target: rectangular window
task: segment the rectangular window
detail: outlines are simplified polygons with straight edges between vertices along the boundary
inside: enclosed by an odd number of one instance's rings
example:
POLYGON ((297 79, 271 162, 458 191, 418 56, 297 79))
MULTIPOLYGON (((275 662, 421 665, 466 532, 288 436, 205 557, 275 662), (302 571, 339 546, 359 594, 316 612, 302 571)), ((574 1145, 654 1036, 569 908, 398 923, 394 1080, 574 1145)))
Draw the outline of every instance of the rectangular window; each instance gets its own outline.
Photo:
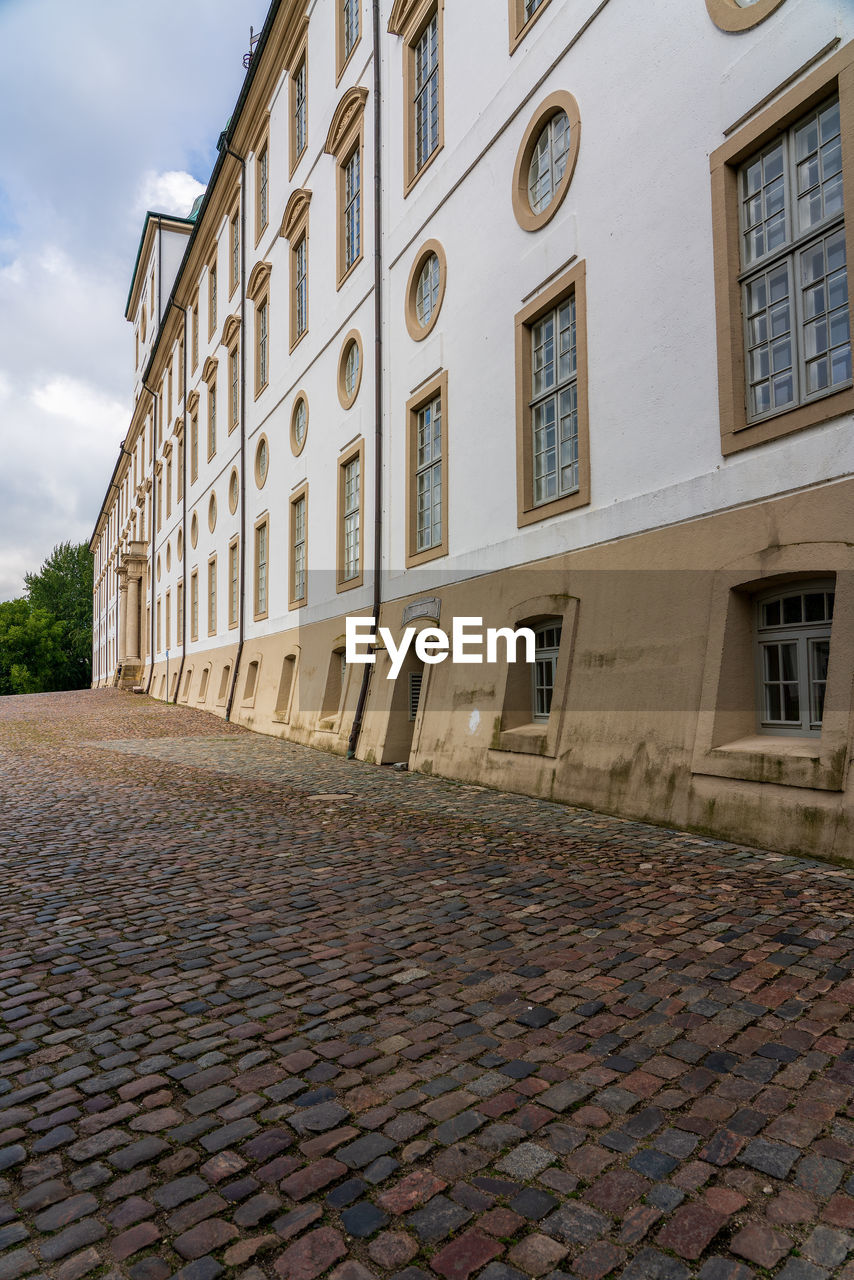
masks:
POLYGON ((195 410, 191 416, 190 429, 190 462, 191 482, 195 482, 198 477, 198 414, 195 410))
POLYGON ((585 264, 579 262, 516 316, 518 519, 519 527, 549 516, 565 512, 589 502, 589 461, 587 438, 585 264))
POLYGON ((163 484, 162 480, 163 472, 162 466, 158 477, 157 490, 157 507, 156 511, 157 519, 157 531, 159 532, 162 526, 162 498, 163 484))
POLYGON ((256 158, 256 238, 260 237, 268 223, 268 164, 269 150, 266 141, 256 158))
POLYGON ((177 375, 179 391, 178 392, 179 398, 183 401, 184 367, 184 339, 183 336, 179 339, 178 346, 178 352, 177 375))
POLYGON ((764 732, 817 735, 822 726, 835 594, 831 583, 808 584, 807 589, 792 589, 761 601, 757 606, 757 633, 760 692, 759 729, 764 732))
POLYGON ((230 220, 230 293, 233 293, 240 281, 240 221, 238 208, 233 213, 230 220))
POLYGON ((360 38, 360 16, 361 0, 336 0, 336 42, 337 56, 336 60, 337 72, 336 83, 340 80, 346 66, 360 38))
POLYGON ((209 267, 208 284, 209 288, 208 301, 209 305, 208 310, 208 324, 209 336, 213 335, 216 329, 217 321, 217 269, 216 262, 213 260, 209 267))
POLYGON ((303 236, 293 250, 294 329, 294 341, 298 341, 307 330, 308 318, 307 273, 307 237, 303 236))
POLYGON ((291 76, 291 161, 290 168, 292 173, 307 144, 307 60, 304 53, 291 76))
POLYGON ((362 547, 362 482, 364 442, 360 441, 339 460, 338 509, 339 523, 337 567, 338 590, 346 590, 362 584, 363 578, 362 547))
POLYGON ((745 326, 747 421, 754 421, 831 392, 851 382, 851 358, 843 200, 840 104, 837 96, 816 108, 766 148, 750 157, 739 169, 740 236, 742 303, 745 326))
POLYGON ((509 34, 510 38, 509 48, 511 55, 527 33, 536 18, 549 2, 549 0, 509 0, 510 28, 509 34))
POLYGON ((198 367, 199 353, 199 320, 198 299, 193 305, 191 321, 191 339, 192 369, 194 370, 198 367))
POLYGON ((539 627, 535 630, 535 659, 532 670, 532 717, 534 722, 547 722, 550 714, 557 670, 562 626, 560 622, 552 622, 547 625, 539 627))
POLYGON ((406 566, 411 567, 447 553, 447 512, 446 505, 447 427, 446 423, 447 373, 443 372, 428 383, 407 403, 407 457, 408 461, 406 566))
POLYGON ((208 635, 216 634, 217 620, 217 587, 216 556, 208 561, 208 635))
POLYGON ((229 545, 229 628, 237 625, 239 617, 239 544, 238 539, 234 539, 229 545))
POLYGON ((419 172, 439 145, 439 37, 438 14, 434 13, 418 39, 414 49, 415 68, 413 102, 414 106, 415 154, 415 171, 419 172))
POLYGON ((165 648, 168 652, 171 646, 171 591, 166 591, 165 598, 165 648))
POLYGON ((235 429, 239 421, 240 398, 239 375, 239 359, 238 348, 229 352, 229 432, 235 429))
POLYGON ((721 447, 725 455, 837 417, 854 409, 851 345, 852 304, 848 290, 842 157, 854 143, 854 46, 849 44, 743 127, 711 156, 721 447))
POLYGON ((255 540, 254 611, 256 619, 267 615, 268 567, 268 522, 266 518, 255 526, 255 540))
POLYGON ((178 501, 182 500, 184 492, 185 448, 183 436, 177 442, 177 492, 176 496, 178 501))
POLYGON ((344 167, 344 242, 345 248, 344 263, 345 271, 349 270, 361 255, 361 199, 360 148, 358 144, 344 167))
POLYGON ((191 615, 191 640, 196 641, 198 638, 199 609, 198 574, 198 570, 193 570, 191 577, 191 597, 190 601, 191 615))
POLYGON ((183 644, 184 619, 184 590, 183 583, 179 582, 176 586, 176 644, 183 644))
POLYGON ((256 395, 268 384, 268 368, 269 336, 268 332, 269 316, 269 305, 268 300, 265 296, 256 307, 256 395))
POLYGON ((304 487, 290 499, 290 535, 291 553, 289 603, 290 608, 305 606, 307 590, 307 489, 304 487))
POLYGON ((172 494, 172 461, 171 454, 166 463, 166 479, 165 483, 166 501, 166 513, 167 519, 171 516, 172 494))
POLYGON ((173 396, 173 367, 171 359, 168 366, 167 381, 168 390, 167 393, 167 423, 171 423, 172 418, 173 396))
POLYGON ((217 395, 216 382, 212 381, 208 385, 208 459, 210 460, 214 455, 216 451, 216 430, 217 408, 217 395))
POLYGON ((156 652, 162 652, 162 609, 161 598, 158 597, 156 603, 156 652))

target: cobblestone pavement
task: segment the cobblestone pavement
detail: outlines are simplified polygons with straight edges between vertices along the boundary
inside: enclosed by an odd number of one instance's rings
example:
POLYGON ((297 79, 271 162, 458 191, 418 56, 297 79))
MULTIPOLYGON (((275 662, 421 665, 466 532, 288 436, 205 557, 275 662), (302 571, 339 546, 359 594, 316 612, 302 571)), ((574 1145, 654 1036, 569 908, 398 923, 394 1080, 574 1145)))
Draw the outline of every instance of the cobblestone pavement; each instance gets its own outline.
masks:
POLYGON ((250 734, 193 711, 103 691, 0 699, 0 1014, 0 1280, 91 1277, 328 1280, 521 1280, 525 1277, 644 1280, 854 1279, 854 872, 499 793, 360 765, 250 734))

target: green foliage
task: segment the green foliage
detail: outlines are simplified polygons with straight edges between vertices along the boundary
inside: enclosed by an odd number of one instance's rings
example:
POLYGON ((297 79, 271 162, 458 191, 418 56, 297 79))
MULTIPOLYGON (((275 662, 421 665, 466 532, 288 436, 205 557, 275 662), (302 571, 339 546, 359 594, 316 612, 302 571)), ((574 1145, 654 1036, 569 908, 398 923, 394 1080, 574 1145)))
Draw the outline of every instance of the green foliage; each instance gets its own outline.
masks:
POLYGON ((0 695, 41 692, 87 687, 91 681, 92 561, 87 544, 64 543, 54 549, 37 574, 25 574, 27 596, 0 603, 0 695))

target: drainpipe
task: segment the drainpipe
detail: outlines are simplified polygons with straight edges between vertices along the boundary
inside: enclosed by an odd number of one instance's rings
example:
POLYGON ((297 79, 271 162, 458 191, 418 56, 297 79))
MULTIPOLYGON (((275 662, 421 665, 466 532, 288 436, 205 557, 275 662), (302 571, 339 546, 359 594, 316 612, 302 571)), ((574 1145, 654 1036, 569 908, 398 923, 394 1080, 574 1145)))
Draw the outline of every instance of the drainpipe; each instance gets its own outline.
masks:
POLYGON ((241 165, 240 224, 240 381, 240 522, 239 565, 240 587, 238 630, 238 645, 224 719, 230 722, 245 638, 246 556, 246 417, 245 413, 246 391, 246 159, 230 148, 221 135, 221 150, 236 159, 241 165))
MULTIPOLYGON (((375 491, 373 616, 378 627, 381 603, 383 467, 383 441, 382 426, 383 404, 382 347, 382 182, 381 83, 381 29, 379 0, 373 0, 374 128, 374 266, 375 329, 374 352, 375 390, 375 491)), ((348 742, 347 759, 355 758, 367 697, 373 664, 365 664, 355 715, 348 742)))
POLYGON ((187 444, 188 432, 187 409, 187 359, 189 351, 188 340, 188 315, 187 308, 181 306, 173 298, 172 303, 183 315, 184 323, 182 368, 183 380, 182 390, 184 409, 184 433, 182 451, 182 537, 183 545, 182 568, 182 653, 173 704, 177 705, 186 658, 186 620, 187 608, 186 575, 187 553, 187 444))
POLYGON ((148 696, 152 684, 155 659, 155 593, 156 587, 155 564, 157 523, 156 518, 156 482, 157 436, 158 429, 157 412, 158 401, 156 392, 143 380, 142 385, 152 396, 153 405, 152 428, 152 492, 151 515, 151 557, 150 580, 150 669, 145 691, 148 696))

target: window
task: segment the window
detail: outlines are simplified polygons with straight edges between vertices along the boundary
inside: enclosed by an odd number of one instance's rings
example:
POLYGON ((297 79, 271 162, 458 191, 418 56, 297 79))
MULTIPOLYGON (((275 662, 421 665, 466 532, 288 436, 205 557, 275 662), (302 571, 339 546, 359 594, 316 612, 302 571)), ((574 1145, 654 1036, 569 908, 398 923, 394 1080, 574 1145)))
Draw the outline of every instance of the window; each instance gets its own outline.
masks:
POLYGON ((266 139, 256 157, 255 165, 256 187, 256 241, 268 226, 269 216, 268 179, 268 167, 269 149, 266 139))
POLYGON ((290 196, 284 213, 281 232, 290 243, 290 350, 294 348, 304 335, 308 326, 308 216, 312 192, 299 188, 290 196))
POLYGON ((208 563, 208 635, 216 634, 217 622, 217 588, 216 557, 212 557, 208 563))
POLYGON ((179 399, 183 399, 183 390, 185 366, 184 365, 184 339, 183 336, 179 339, 178 345, 177 376, 179 387, 179 399))
POLYGON ((416 5, 395 5, 389 25, 389 33, 403 37, 403 95, 406 118, 404 132, 404 195, 406 195, 443 146, 443 80, 442 53, 444 0, 416 5))
POLYGON ((234 292, 240 280, 240 216, 238 207, 232 214, 230 220, 230 295, 234 292))
POLYGON ((760 731, 787 734, 819 734, 822 726, 835 592, 831 583, 813 585, 760 599, 757 603, 757 629, 760 731))
POLYGON ((360 38, 360 14, 361 0, 336 0, 336 13, 337 81, 339 81, 348 62, 360 38))
POLYGON ((338 501, 339 521, 337 590, 345 590, 362 584, 363 578, 361 535, 361 509, 362 505, 361 482, 364 445, 361 441, 339 460, 339 488, 338 501))
POLYGON ((510 38, 509 49, 512 54, 546 6, 550 0, 509 0, 509 28, 510 38))
POLYGON ((290 498, 290 542, 291 548, 289 608, 305 606, 306 601, 307 583, 307 487, 304 486, 290 498))
POLYGON ((191 544, 194 549, 197 546, 198 538, 198 517, 195 511, 194 511, 191 518, 190 533, 191 544))
POLYGON ((199 319, 198 298, 194 303, 192 310, 191 323, 191 347, 192 369, 197 369, 199 358, 199 319))
POLYGON ((167 374, 167 384, 168 388, 167 395, 167 424, 170 424, 172 419, 173 395, 173 365, 170 359, 167 374))
POLYGON ((360 150, 357 146, 344 166, 344 267, 347 272, 361 256, 360 164, 360 150))
POLYGON ((240 401, 239 370, 239 353, 236 345, 229 353, 228 359, 229 381, 229 433, 235 429, 239 423, 240 401))
POLYGON ((291 415, 291 446, 294 456, 300 456, 307 436, 308 418, 308 406, 306 396, 302 392, 297 395, 291 415))
POLYGON ((167 590, 165 594, 165 649, 168 651, 171 645, 171 591, 167 590))
POLYGON ((267 385, 269 378, 268 363, 269 341, 269 302, 265 296, 256 306, 256 395, 260 393, 267 385))
POLYGON ((166 510, 167 519, 171 516, 172 496, 172 463, 171 452, 166 461, 165 476, 166 510))
POLYGON ((194 410, 191 416, 190 425, 190 451, 191 473, 191 482, 195 482, 198 477, 198 412, 194 410))
POLYGON ((176 644, 180 643, 183 644, 184 620, 184 590, 183 583, 179 582, 176 587, 176 644))
POLYGON ((841 129, 838 97, 812 111, 780 139, 749 159, 739 170, 741 228, 742 306, 745 323, 746 389, 748 422, 851 384, 851 356, 842 183, 841 129))
POLYGON ((236 537, 229 543, 229 591, 228 622, 229 628, 238 625, 239 611, 239 541, 236 537))
POLYGON ((447 373, 443 372, 423 387, 407 404, 407 461, 408 467, 406 568, 411 567, 446 554, 448 549, 448 529, 446 497, 447 433, 446 425, 447 373))
POLYGON ((216 329, 217 319, 217 265, 215 259, 209 264, 208 285, 208 324, 209 338, 213 335, 216 329))
POLYGON ((229 510, 231 514, 235 513, 237 509, 239 498, 239 480, 238 473, 236 468, 233 467, 229 478, 228 497, 229 510))
POLYGON ((210 532, 214 532, 216 526, 217 514, 217 505, 215 493, 211 493, 208 506, 208 526, 210 532))
POLYGON ((724 31, 737 32, 746 30, 757 25, 768 17, 782 4, 784 0, 706 0, 707 10, 714 23, 724 31))
POLYGON ((361 338, 357 330, 353 330, 345 337, 339 358, 338 375, 338 392, 339 400, 343 408, 349 409, 354 403, 359 391, 362 374, 362 349, 361 338))
POLYGON ((519 526, 583 505, 589 501, 589 469, 587 445, 585 275, 584 263, 579 263, 547 289, 516 316, 517 435, 519 526))
POLYGON ((410 337, 419 342, 427 337, 435 326, 444 297, 447 270, 444 249, 438 241, 430 240, 423 245, 415 257, 408 280, 405 305, 405 321, 410 337))
POLYGON ((269 444, 266 436, 262 435, 259 440, 256 448, 254 465, 256 486, 259 489, 263 488, 267 477, 269 466, 269 444))
POLYGON ((177 441, 177 489, 176 498, 179 502, 183 497, 184 491, 185 449, 183 435, 177 441))
POLYGON ((743 129, 711 156, 722 452, 726 454, 815 425, 854 409, 850 336, 852 304, 848 296, 842 158, 846 145, 854 143, 854 89, 850 89, 854 50, 849 44, 743 129))
POLYGON ((162 643, 161 627, 162 621, 162 605, 161 598, 158 596, 156 603, 156 651, 161 653, 163 648, 162 643))
POLYGON ((208 460, 212 458, 216 451, 217 394, 216 380, 214 375, 208 385, 208 429, 207 444, 208 460))
POLYGON ((191 577, 190 601, 191 619, 191 640, 195 641, 198 639, 199 603, 198 580, 198 570, 193 570, 191 577))
POLYGON ((256 619, 267 617, 268 601, 268 520, 266 517, 255 525, 255 539, 254 614, 256 619))
POLYGON ((294 333, 297 342, 307 330, 308 322, 307 271, 307 241, 304 235, 295 248, 293 258, 294 284, 294 333))
POLYGON ((557 91, 543 101, 526 127, 516 158, 511 195, 515 218, 524 230, 533 232, 542 228, 554 217, 567 194, 577 160, 580 142, 580 118, 576 99, 567 91, 557 91))
POLYGON ((353 87, 344 94, 334 112, 324 148, 325 152, 335 157, 337 164, 336 188, 337 192, 337 214, 336 253, 337 284, 339 288, 362 257, 362 208, 361 204, 364 132, 364 113, 368 92, 364 87, 353 87))
POLYGON ((561 622, 551 621, 535 629, 535 659, 532 670, 532 718, 534 722, 547 722, 550 714, 558 661, 561 633, 561 622))
POLYGON ((307 144, 307 52, 305 34, 290 69, 290 160, 289 169, 292 176, 300 157, 305 151, 307 144))

